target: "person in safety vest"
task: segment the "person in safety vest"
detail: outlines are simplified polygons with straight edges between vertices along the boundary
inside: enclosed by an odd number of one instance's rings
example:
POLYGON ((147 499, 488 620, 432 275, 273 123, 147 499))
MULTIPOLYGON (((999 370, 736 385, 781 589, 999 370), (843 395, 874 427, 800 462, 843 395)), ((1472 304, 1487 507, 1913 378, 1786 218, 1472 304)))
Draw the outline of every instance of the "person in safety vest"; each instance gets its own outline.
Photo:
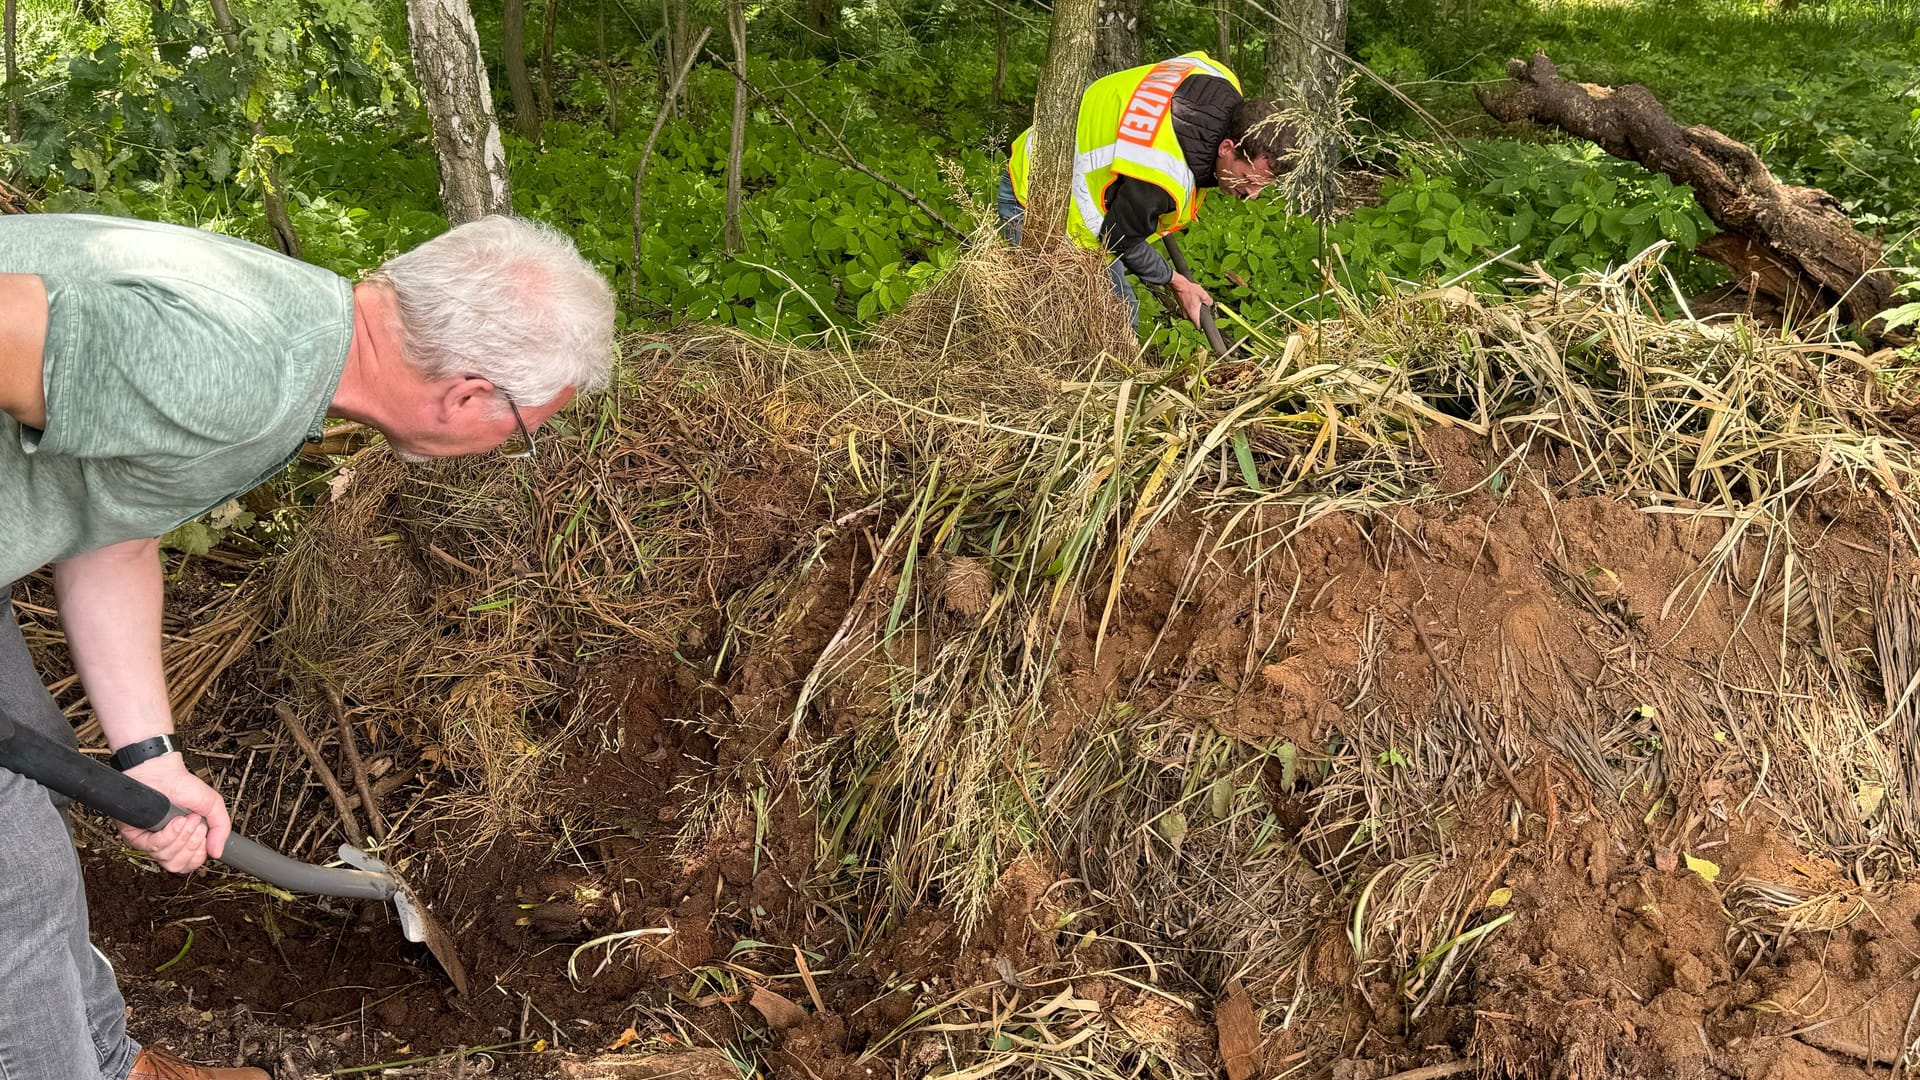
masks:
MULTIPOLYGON (((1177 272, 1149 242, 1183 228, 1197 218, 1207 189, 1216 188, 1241 198, 1256 198, 1285 168, 1294 143, 1290 127, 1270 120, 1275 109, 1269 100, 1244 98, 1236 73, 1203 52, 1193 52, 1155 64, 1128 69, 1098 79, 1084 92, 1078 114, 1072 202, 1067 221, 1069 236, 1084 247, 1105 249, 1116 257, 1109 267, 1116 290, 1138 319, 1138 300, 1125 276, 1129 272, 1148 285, 1170 287, 1185 317, 1198 323, 1201 306, 1213 302, 1205 289, 1177 272)), ((997 207, 1006 235, 1017 243, 1028 194, 1032 128, 1017 137, 998 191, 997 207)))

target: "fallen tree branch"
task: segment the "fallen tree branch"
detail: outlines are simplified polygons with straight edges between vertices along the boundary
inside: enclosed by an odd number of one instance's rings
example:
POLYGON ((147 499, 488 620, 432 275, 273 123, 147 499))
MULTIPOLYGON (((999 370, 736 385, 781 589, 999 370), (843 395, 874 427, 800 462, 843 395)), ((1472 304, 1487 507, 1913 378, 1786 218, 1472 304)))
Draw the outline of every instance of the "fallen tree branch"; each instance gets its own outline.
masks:
POLYGON ((0 214, 21 213, 29 212, 37 208, 35 201, 29 195, 0 178, 0 214))
POLYGON ((802 150, 808 153, 828 158, 868 176, 899 194, 925 213, 937 224, 960 240, 968 240, 969 234, 957 227, 929 204, 910 190, 872 169, 856 158, 831 127, 824 122, 798 94, 783 86, 781 91, 804 109, 811 120, 832 139, 837 151, 830 152, 810 144, 797 125, 768 95, 722 58, 709 51, 709 57, 730 71, 780 120, 792 131, 802 150))
POLYGON ((1863 328, 1890 303, 1894 282, 1881 261, 1881 243, 1859 232, 1836 200, 1821 189, 1778 184, 1752 148, 1706 126, 1681 127, 1646 87, 1635 84, 1615 88, 1567 81, 1543 52, 1528 61, 1510 60, 1507 70, 1515 84, 1496 91, 1475 89, 1485 111, 1505 123, 1527 121, 1548 125, 1594 142, 1614 156, 1639 163, 1691 188, 1697 202, 1721 232, 1698 245, 1699 253, 1727 266, 1736 280, 1720 295, 1711 295, 1704 301, 1710 310, 1748 310, 1793 323, 1838 307, 1846 320, 1863 328))

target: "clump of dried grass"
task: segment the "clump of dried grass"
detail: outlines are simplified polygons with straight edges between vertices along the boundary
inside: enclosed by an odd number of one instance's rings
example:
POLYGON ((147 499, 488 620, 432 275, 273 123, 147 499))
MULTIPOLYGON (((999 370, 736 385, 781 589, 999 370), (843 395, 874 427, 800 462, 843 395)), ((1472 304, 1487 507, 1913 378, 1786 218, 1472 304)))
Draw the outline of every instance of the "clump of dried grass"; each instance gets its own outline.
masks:
MULTIPOLYGON (((870 340, 811 350, 711 330, 627 343, 630 370, 613 391, 571 410, 541 438, 541 458, 528 464, 489 458, 413 467, 376 448, 353 459, 277 571, 278 643, 298 672, 331 681, 404 736, 428 745, 456 778, 454 800, 487 828, 518 824, 542 813, 540 771, 553 752, 551 713, 579 666, 612 654, 669 653, 744 593, 777 600, 780 582, 810 559, 816 529, 830 527, 841 491, 865 498, 894 491, 901 476, 943 461, 949 475, 996 471, 1014 452, 987 417, 1039 415, 1057 408, 1061 382, 1128 341, 1123 310, 1111 300, 1098 260, 1073 252, 1039 258, 991 244, 882 325, 870 340)), ((760 616, 734 606, 741 625, 760 616)))

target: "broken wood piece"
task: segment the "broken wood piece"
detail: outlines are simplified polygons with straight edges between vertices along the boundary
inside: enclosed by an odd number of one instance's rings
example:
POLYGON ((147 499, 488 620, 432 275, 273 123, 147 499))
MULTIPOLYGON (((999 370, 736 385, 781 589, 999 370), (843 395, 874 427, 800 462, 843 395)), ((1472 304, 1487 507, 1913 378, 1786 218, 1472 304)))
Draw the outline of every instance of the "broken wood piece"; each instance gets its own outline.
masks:
POLYGON ((1837 307, 1845 320, 1873 334, 1872 319, 1890 305, 1895 282, 1881 261, 1881 242, 1858 231, 1837 200, 1821 189, 1779 184, 1752 148, 1711 128, 1679 125, 1648 89, 1635 83, 1617 88, 1567 81, 1543 52, 1528 61, 1510 60, 1507 70, 1515 84, 1499 90, 1475 89, 1487 113, 1506 123, 1527 121, 1551 126, 1596 143, 1615 157, 1633 161, 1690 187, 1698 204, 1722 232, 1698 244, 1697 252, 1728 267, 1735 281, 1700 301, 1697 312, 1741 310, 1791 323, 1811 319, 1837 307))
POLYGON ((371 783, 367 769, 359 752, 351 721, 340 693, 333 685, 327 683, 323 688, 336 722, 342 753, 348 763, 359 797, 360 808, 366 816, 371 834, 384 844, 388 837, 388 830, 371 783))
POLYGON ((1390 1075, 1381 1080, 1439 1080, 1473 1070, 1476 1066, 1473 1062, 1463 1059, 1414 1069, 1390 1075))
POLYGON ((609 1054, 596 1057, 563 1059, 558 1066, 559 1075, 567 1080, 737 1080, 741 1072, 721 1051, 705 1048, 644 1054, 609 1054))

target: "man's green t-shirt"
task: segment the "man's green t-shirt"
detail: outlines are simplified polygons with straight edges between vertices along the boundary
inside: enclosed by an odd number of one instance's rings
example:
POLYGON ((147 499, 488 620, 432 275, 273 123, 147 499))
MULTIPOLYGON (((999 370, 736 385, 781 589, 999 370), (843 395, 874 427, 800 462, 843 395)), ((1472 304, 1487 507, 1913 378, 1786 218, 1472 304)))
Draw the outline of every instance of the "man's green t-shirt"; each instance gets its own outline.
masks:
POLYGON ((50 316, 44 356, 47 427, 36 432, 0 412, 0 584, 17 579, 41 566, 123 541, 156 537, 268 479, 288 463, 305 440, 316 439, 344 366, 354 329, 351 284, 337 275, 249 243, 190 228, 91 215, 31 214, 0 217, 0 273, 38 274, 48 293, 50 316))

